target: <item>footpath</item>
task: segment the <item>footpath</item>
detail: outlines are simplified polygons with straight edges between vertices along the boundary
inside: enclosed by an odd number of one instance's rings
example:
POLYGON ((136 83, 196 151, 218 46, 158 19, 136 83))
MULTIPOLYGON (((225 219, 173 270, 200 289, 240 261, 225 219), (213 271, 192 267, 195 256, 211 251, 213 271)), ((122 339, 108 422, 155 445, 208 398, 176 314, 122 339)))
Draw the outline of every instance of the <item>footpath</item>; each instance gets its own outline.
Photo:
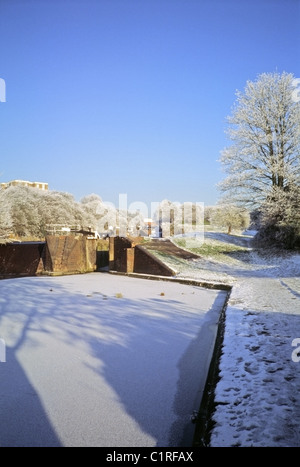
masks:
MULTIPOLYGON (((179 265, 178 277, 195 278, 202 280, 232 284, 232 290, 226 311, 225 332, 220 367, 219 379, 215 391, 214 412, 212 416, 212 425, 209 447, 229 447, 233 446, 250 447, 300 447, 300 274, 300 255, 270 256, 262 257, 249 247, 249 251, 234 258, 226 265, 200 258, 185 266, 179 265)), ((211 234, 212 238, 227 241, 229 237, 224 234, 211 234)), ((244 246, 250 244, 248 238, 231 239, 244 246)))

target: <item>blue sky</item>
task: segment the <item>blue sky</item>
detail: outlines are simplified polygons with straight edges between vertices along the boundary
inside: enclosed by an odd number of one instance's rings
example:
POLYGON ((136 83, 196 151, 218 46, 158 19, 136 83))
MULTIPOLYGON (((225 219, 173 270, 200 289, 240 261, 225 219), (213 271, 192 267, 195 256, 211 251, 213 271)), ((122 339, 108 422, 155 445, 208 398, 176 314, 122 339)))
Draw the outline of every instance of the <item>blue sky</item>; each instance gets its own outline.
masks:
POLYGON ((203 202, 207 205, 215 204, 220 196, 216 185, 224 176, 218 161, 222 149, 229 144, 225 134, 226 120, 234 103, 236 89, 243 90, 247 80, 253 80, 262 72, 287 71, 300 78, 300 0, 0 0, 0 77, 6 82, 6 102, 0 102, 0 125, 1 137, 0 182, 18 179, 48 182, 50 189, 72 193, 77 200, 93 192, 117 206, 119 193, 127 193, 128 203, 139 201, 148 204, 165 199, 182 202, 203 202))

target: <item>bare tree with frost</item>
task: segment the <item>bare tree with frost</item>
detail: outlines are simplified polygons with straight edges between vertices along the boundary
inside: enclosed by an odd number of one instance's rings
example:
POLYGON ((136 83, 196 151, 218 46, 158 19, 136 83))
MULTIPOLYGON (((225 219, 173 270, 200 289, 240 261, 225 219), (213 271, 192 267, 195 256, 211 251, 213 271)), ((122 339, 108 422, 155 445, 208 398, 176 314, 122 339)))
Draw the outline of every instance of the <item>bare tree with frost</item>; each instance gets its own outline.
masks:
POLYGON ((229 126, 228 135, 233 144, 222 152, 221 161, 228 176, 220 184, 220 188, 224 195, 223 201, 236 204, 252 209, 257 208, 263 211, 273 212, 279 214, 270 217, 276 218, 278 223, 287 221, 280 217, 280 210, 285 209, 293 211, 290 217, 297 218, 299 211, 299 204, 295 203, 295 197, 300 185, 300 103, 295 88, 298 81, 293 75, 285 72, 281 74, 275 73, 266 73, 259 75, 255 82, 248 81, 244 93, 237 91, 237 99, 231 115, 228 119, 229 126), (280 206, 282 202, 286 204, 280 206))

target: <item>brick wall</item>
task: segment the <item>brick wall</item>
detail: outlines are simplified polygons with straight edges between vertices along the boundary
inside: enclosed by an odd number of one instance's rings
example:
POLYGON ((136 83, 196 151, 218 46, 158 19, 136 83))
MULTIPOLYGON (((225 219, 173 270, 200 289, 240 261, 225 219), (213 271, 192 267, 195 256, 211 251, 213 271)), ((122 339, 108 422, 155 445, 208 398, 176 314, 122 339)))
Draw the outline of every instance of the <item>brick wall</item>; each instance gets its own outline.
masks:
POLYGON ((134 272, 139 273, 155 275, 169 276, 173 276, 174 272, 160 260, 140 245, 135 246, 134 265, 134 272))
MULTIPOLYGON (((46 236, 46 242, 11 243, 4 245, 0 245, 0 278, 20 276, 29 276, 41 274, 46 274, 53 275, 83 273, 95 271, 97 267, 97 241, 92 239, 88 239, 84 236, 67 235, 69 236, 46 236)), ((109 261, 109 269, 116 271, 127 273, 139 273, 155 275, 172 276, 174 272, 148 251, 140 245, 135 245, 135 242, 124 237, 115 237, 110 238, 109 261)))
POLYGON ((124 237, 110 237, 109 262, 109 269, 113 271, 128 273, 139 273, 155 275, 170 276, 174 275, 174 272, 147 250, 140 245, 134 245, 136 243, 124 237))
POLYGON ((0 277, 3 278, 23 276, 33 276, 42 272, 43 270, 43 263, 41 259, 45 248, 45 242, 31 242, 25 243, 11 243, 0 245, 0 277))
POLYGON ((0 278, 24 276, 32 276, 40 274, 49 274, 53 275, 91 272, 96 270, 97 256, 96 247, 97 249, 96 240, 86 238, 86 236, 48 236, 45 242, 32 242, 10 243, 4 245, 0 245, 0 278))
POLYGON ((126 249, 132 247, 133 242, 128 239, 124 237, 110 237, 109 250, 109 269, 121 272, 127 272, 127 254, 126 249))
POLYGON ((44 257, 44 268, 46 273, 55 274, 65 274, 91 272, 95 270, 97 261, 96 254, 96 240, 86 238, 86 236, 77 236, 73 235, 65 236, 53 236, 46 236, 46 245, 44 257))

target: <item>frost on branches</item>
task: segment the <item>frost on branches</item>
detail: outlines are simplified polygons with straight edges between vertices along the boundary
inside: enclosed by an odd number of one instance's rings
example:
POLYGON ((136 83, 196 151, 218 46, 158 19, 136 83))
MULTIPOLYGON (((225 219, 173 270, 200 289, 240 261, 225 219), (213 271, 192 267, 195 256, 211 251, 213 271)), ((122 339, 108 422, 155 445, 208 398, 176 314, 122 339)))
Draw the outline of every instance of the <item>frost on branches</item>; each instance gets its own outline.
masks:
MULTIPOLYGON (((250 209, 258 209, 261 214, 261 227, 265 232, 272 229, 281 232, 288 230, 294 239, 291 243, 297 243, 300 230, 299 207, 300 167, 300 103, 298 99, 294 99, 296 78, 291 74, 266 73, 259 76, 255 82, 248 81, 244 93, 237 91, 237 99, 231 115, 228 119, 229 124, 228 135, 233 144, 222 152, 221 161, 228 176, 220 184, 220 188, 224 195, 224 202, 237 204, 250 209)), ((280 239, 285 243, 284 236, 280 239)))
POLYGON ((222 204, 224 205, 216 206, 212 212, 210 218, 210 223, 215 226, 220 227, 227 227, 227 233, 231 235, 232 229, 243 230, 249 227, 250 221, 250 216, 248 211, 244 209, 234 205, 226 205, 222 204))

